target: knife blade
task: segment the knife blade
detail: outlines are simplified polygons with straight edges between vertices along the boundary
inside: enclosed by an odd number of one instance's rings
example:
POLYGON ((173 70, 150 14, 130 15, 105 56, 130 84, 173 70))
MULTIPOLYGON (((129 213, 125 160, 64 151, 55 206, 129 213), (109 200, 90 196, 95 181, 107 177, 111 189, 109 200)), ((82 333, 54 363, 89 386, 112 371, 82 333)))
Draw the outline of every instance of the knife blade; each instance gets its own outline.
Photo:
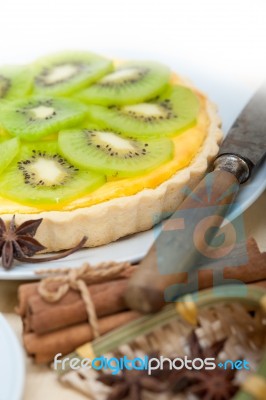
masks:
POLYGON ((235 201, 240 185, 249 179, 253 169, 261 161, 266 151, 266 82, 258 90, 243 110, 234 123, 220 148, 218 155, 214 161, 211 170, 190 193, 178 208, 164 224, 164 229, 159 235, 141 262, 137 271, 130 279, 126 296, 126 302, 130 308, 143 312, 157 312, 165 303, 165 290, 177 282, 181 273, 189 273, 197 268, 197 260, 200 255, 208 254, 211 250, 210 243, 223 232, 221 227, 229 208, 235 201), (189 217, 189 223, 187 223, 185 236, 175 234, 183 223, 179 213, 185 212, 189 217), (191 236, 197 245, 191 248, 191 236), (199 221, 196 230, 193 221, 199 221), (165 235, 165 231, 174 231, 169 235, 165 235), (180 259, 179 254, 183 254, 180 259))
POLYGON ((265 102, 266 92, 266 81, 258 90, 241 113, 232 126, 228 134, 225 138, 222 144, 218 155, 229 154, 236 154, 245 159, 251 161, 254 166, 261 160, 265 152, 266 142, 266 106, 265 102))

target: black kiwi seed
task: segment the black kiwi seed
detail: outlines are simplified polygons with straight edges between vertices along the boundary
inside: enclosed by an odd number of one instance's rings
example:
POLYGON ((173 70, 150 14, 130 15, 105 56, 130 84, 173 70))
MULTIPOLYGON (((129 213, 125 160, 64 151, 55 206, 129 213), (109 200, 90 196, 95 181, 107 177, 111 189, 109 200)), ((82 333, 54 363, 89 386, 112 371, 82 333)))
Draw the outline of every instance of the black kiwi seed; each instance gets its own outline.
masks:
MULTIPOLYGON (((89 105, 88 116, 93 121, 100 121, 101 124, 106 124, 111 130, 120 130, 126 137, 130 136, 141 139, 147 137, 150 139, 161 138, 165 136, 173 136, 184 129, 196 123, 200 107, 198 96, 190 89, 183 86, 173 85, 175 86, 167 86, 158 99, 153 95, 152 100, 148 98, 135 103, 131 103, 113 102, 108 104, 103 101, 103 104, 89 105)), ((90 87, 86 93, 89 94, 90 87)), ((97 94, 95 92, 95 99, 97 94)))
POLYGON ((69 77, 59 79, 53 82, 47 82, 47 78, 53 69, 59 67, 66 65, 66 63, 62 63, 54 64, 49 68, 43 68, 43 69, 40 73, 35 79, 36 84, 40 86, 47 87, 52 87, 69 80, 69 78, 72 78, 80 73, 80 71, 86 66, 82 63, 76 62, 67 63, 67 64, 75 67, 76 71, 69 77))
POLYGON ((111 106, 112 105, 120 106, 125 105, 136 104, 149 100, 162 93, 169 81, 171 73, 168 67, 154 62, 131 62, 127 63, 121 64, 115 68, 115 70, 106 75, 92 85, 79 92, 78 97, 86 103, 93 105, 111 106))
MULTIPOLYGON (((110 87, 114 86, 118 88, 118 87, 122 87, 127 85, 129 84, 133 84, 139 81, 145 77, 148 74, 149 70, 148 68, 136 67, 132 67, 130 68, 125 68, 127 69, 131 69, 132 71, 133 76, 127 78, 125 77, 120 80, 114 82, 110 81, 105 81, 104 79, 100 81, 95 84, 96 86, 105 87, 110 87)), ((117 71, 125 69, 123 68, 119 69, 117 71)))
MULTIPOLYGON (((42 106, 52 107, 53 106, 53 102, 52 99, 48 99, 50 100, 39 101, 34 103, 33 102, 29 102, 28 105, 20 109, 17 109, 16 112, 24 115, 28 115, 28 118, 30 122, 33 122, 37 120, 38 119, 34 118, 31 112, 32 109, 35 108, 42 106)), ((51 119, 57 115, 56 111, 52 111, 54 112, 49 116, 47 116, 43 119, 47 120, 49 120, 51 119)))
POLYGON ((25 184, 29 184, 31 187, 35 188, 39 186, 47 186, 55 188, 57 186, 64 185, 80 170, 72 165, 58 154, 47 154, 46 151, 42 152, 33 150, 31 158, 24 160, 19 161, 17 164, 18 169, 23 173, 24 179, 25 184), (66 174, 62 180, 55 184, 50 184, 45 182, 37 177, 35 173, 28 170, 27 168, 31 163, 36 162, 39 158, 43 158, 49 160, 51 160, 59 164, 61 168, 65 170, 66 174))
POLYGON ((6 95, 9 89, 10 89, 11 83, 9 79, 2 75, 0 75, 0 98, 4 98, 6 95))
POLYGON ((169 99, 164 100, 164 101, 156 103, 161 109, 163 115, 151 115, 147 116, 143 114, 136 112, 132 110, 125 110, 122 108, 115 106, 110 106, 107 108, 112 109, 116 109, 118 113, 122 115, 125 114, 132 118, 133 119, 140 120, 144 122, 148 122, 150 123, 155 122, 159 120, 161 121, 164 120, 172 120, 178 117, 173 111, 173 108, 171 103, 169 99))
POLYGON ((82 168, 91 169, 97 171, 102 171, 105 175, 115 177, 119 176, 123 177, 132 176, 136 176, 143 172, 146 173, 152 169, 154 165, 159 165, 163 163, 167 160, 171 159, 173 150, 173 145, 171 141, 167 139, 156 140, 150 141, 149 146, 146 140, 124 136, 113 130, 93 127, 94 132, 92 136, 91 130, 83 129, 76 129, 60 131, 58 142, 59 150, 68 161, 82 168))
MULTIPOLYGON (((119 152, 112 148, 111 144, 107 144, 103 143, 102 144, 98 143, 97 131, 85 130, 83 132, 86 138, 86 141, 88 145, 98 149, 100 149, 110 156, 116 156, 121 159, 126 159, 134 157, 146 156, 147 152, 148 151, 144 148, 148 146, 148 142, 144 144, 137 140, 133 138, 126 138, 134 148, 134 152, 130 151, 131 150, 119 151, 119 152)), ((121 136, 119 132, 112 131, 112 133, 121 136)), ((110 132, 110 130, 101 130, 104 132, 110 132)))

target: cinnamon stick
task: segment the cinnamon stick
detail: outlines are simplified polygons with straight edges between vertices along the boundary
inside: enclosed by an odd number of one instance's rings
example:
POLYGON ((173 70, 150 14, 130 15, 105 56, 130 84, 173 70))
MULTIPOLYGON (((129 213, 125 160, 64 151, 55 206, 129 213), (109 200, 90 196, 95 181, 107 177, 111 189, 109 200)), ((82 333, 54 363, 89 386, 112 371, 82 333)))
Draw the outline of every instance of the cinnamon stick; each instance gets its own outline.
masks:
MULTIPOLYGON (((23 317, 26 315, 29 302, 29 299, 34 296, 38 296, 41 300, 38 290, 39 282, 33 282, 35 283, 23 284, 18 288, 18 301, 19 303, 16 309, 16 311, 19 315, 23 317)), ((55 303, 50 303, 43 301, 46 307, 54 307, 54 305, 65 304, 69 304, 80 299, 80 293, 70 288, 66 295, 61 298, 60 300, 55 303)), ((56 291, 61 284, 57 282, 51 282, 47 285, 49 290, 50 291, 56 291)), ((89 285, 91 292, 93 292, 95 286, 95 290, 99 290, 99 285, 104 285, 104 283, 101 284, 89 285)))
MULTIPOLYGON (((18 311, 21 316, 24 316, 24 326, 25 332, 45 333, 50 331, 86 321, 87 317, 85 306, 80 296, 79 292, 70 289, 68 293, 56 303, 48 303, 41 298, 38 292, 38 283, 21 285, 19 289, 19 304, 18 311)), ((127 289, 125 283, 126 279, 118 279, 115 281, 107 282, 88 286, 93 301, 95 305, 97 315, 101 317, 127 309, 123 298, 127 289)), ((261 253, 254 239, 250 238, 247 243, 247 247, 249 258, 248 264, 236 267, 225 267, 223 271, 224 280, 234 279, 245 283, 249 283, 266 279, 266 253, 261 253)), ((195 272, 198 282, 198 291, 213 286, 213 276, 214 272, 212 269, 195 272)), ((178 274, 176 283, 182 283, 186 284, 188 276, 185 272, 178 274)), ((49 284, 49 290, 56 290, 59 285, 56 281, 49 284)), ((130 272, 127 272, 128 277, 134 272, 135 266, 130 272)))
MULTIPOLYGON (((223 274, 224 280, 238 280, 244 283, 254 283, 260 281, 266 280, 266 252, 260 252, 257 244, 254 238, 249 238, 247 242, 248 263, 243 265, 237 266, 228 266, 223 269, 223 274)), ((213 284, 212 280, 213 274, 213 270, 208 270, 204 271, 200 271, 199 276, 200 285, 200 289, 211 287, 213 284)))
MULTIPOLYGON (((38 334, 43 334, 54 330, 63 328, 72 325, 88 321, 88 316, 85 304, 78 292, 71 290, 59 302, 53 303, 48 303, 41 298, 39 294, 29 297, 24 320, 24 332, 34 332, 38 334)), ((127 289, 128 279, 122 279, 105 283, 88 286, 88 289, 95 307, 96 315, 99 317, 107 316, 127 309, 124 298, 125 293, 127 289)))
MULTIPOLYGON (((248 263, 244 265, 234 266, 217 267, 216 269, 204 269, 191 272, 189 276, 187 272, 185 272, 174 274, 169 274, 169 288, 173 287, 173 293, 178 297, 186 294, 188 289, 187 285, 194 281, 195 285, 191 285, 190 292, 206 289, 215 286, 214 277, 216 272, 219 270, 223 279, 221 284, 225 284, 231 280, 237 280, 244 283, 252 283, 264 280, 266 280, 266 252, 261 253, 254 238, 249 238, 247 242, 248 263), (177 284, 178 286, 173 286, 177 284)), ((166 304, 165 297, 165 291, 158 296, 157 301, 162 305, 166 304)))
MULTIPOLYGON (((92 329, 88 323, 85 323, 65 328, 49 333, 42 335, 37 335, 34 333, 27 333, 23 335, 24 346, 28 354, 34 357, 36 363, 43 363, 50 362, 56 354, 61 353, 65 355, 73 351, 81 345, 92 340, 93 336, 92 329)), ((99 330, 101 335, 106 333, 139 317, 139 313, 132 311, 128 311, 99 319, 99 330)))
MULTIPOLYGON (((21 285, 18 290, 18 306, 16 307, 16 311, 21 317, 25 316, 27 308, 29 298, 34 295, 39 295, 38 290, 39 282, 35 282, 33 283, 29 283, 21 285)), ((131 266, 124 270, 119 277, 116 277, 115 280, 124 279, 128 279, 134 272, 136 268, 135 266, 131 266)), ((56 291, 61 284, 57 282, 50 282, 47 286, 50 291, 56 291)), ((67 300, 69 294, 74 295, 76 299, 80 295, 75 291, 71 289, 64 298, 62 298, 63 301, 67 300)), ((88 286, 93 286, 88 281, 88 286)), ((74 299, 72 298, 68 300, 70 302, 74 299)))
POLYGON ((266 289, 266 280, 264 280, 250 284, 253 285, 254 285, 262 287, 266 289))
MULTIPOLYGON (((35 282, 33 283, 29 283, 20 285, 18 289, 18 304, 15 310, 17 314, 21 316, 22 318, 26 313, 27 306, 28 302, 28 299, 33 295, 38 295, 38 290, 39 282, 35 282)), ((56 287, 54 284, 54 287, 50 289, 52 290, 53 289, 54 290, 58 288, 58 283, 56 287)))

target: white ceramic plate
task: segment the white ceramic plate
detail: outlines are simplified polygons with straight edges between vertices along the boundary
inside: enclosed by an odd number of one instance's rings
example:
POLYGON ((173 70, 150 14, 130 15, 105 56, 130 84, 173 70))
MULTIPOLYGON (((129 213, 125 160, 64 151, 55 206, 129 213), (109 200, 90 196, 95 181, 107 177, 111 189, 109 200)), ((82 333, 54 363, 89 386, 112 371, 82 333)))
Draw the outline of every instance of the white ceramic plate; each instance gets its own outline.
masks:
MULTIPOLYGON (((154 240, 155 236, 155 230, 149 231, 131 236, 105 246, 91 249, 84 249, 64 259, 51 263, 35 264, 21 264, 16 266, 10 271, 5 271, 0 266, 0 279, 18 279, 25 280, 37 278, 35 271, 39 269, 65 267, 79 267, 83 261, 88 261, 93 264, 109 260, 124 261, 122 260, 136 261, 140 259, 144 256, 154 240)), ((255 93, 257 82, 252 85, 247 85, 242 82, 235 80, 225 76, 220 77, 210 74, 188 67, 186 63, 178 61, 178 66, 175 60, 170 59, 164 61, 185 76, 187 74, 197 87, 209 94, 208 95, 218 106, 223 123, 224 130, 226 133, 241 110, 249 99, 255 93)), ((253 203, 266 188, 266 162, 256 172, 251 180, 247 184, 243 185, 238 197, 238 204, 231 212, 229 218, 232 219, 239 215, 253 203)))
POLYGON ((6 321, 2 314, 0 314, 0 400, 21 400, 23 395, 24 379, 25 373, 23 357, 22 350, 12 330, 6 321))

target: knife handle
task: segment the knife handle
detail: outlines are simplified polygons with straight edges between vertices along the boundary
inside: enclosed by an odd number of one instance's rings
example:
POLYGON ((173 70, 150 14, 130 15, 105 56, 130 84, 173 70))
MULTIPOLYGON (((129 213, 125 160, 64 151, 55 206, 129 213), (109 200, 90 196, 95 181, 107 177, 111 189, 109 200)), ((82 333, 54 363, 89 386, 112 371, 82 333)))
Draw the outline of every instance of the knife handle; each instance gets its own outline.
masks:
MULTIPOLYGON (((187 209, 192 213, 199 213, 201 208, 219 204, 219 215, 213 215, 209 217, 209 226, 219 227, 228 211, 228 205, 232 204, 238 192, 240 183, 242 180, 240 172, 236 174, 236 170, 242 169, 246 167, 242 165, 235 167, 234 174, 228 171, 231 169, 226 167, 228 158, 225 154, 216 159, 214 164, 215 170, 205 176, 186 199, 182 203, 178 210, 183 209, 187 209)), ((141 262, 137 270, 130 279, 126 296, 126 302, 130 308, 143 312, 148 313, 157 311, 165 305, 165 289, 170 286, 180 282, 180 271, 176 265, 176 273, 166 274, 159 273, 158 263, 162 263, 162 259, 158 262, 158 249, 156 249, 156 240, 148 253, 141 262)), ((201 231, 196 234, 195 239, 204 247, 203 235, 201 231)), ((196 257, 196 253, 191 249, 186 256, 191 259, 187 261, 193 262, 193 257, 196 257)), ((167 223, 170 229, 175 220, 171 218, 164 223, 164 229, 167 229, 167 223)), ((184 237, 180 236, 174 236, 175 242, 180 241, 179 246, 183 246, 184 237)), ((171 243, 168 243, 169 247, 169 253, 171 250, 171 243)), ((179 247, 175 243, 175 248, 179 247)))

